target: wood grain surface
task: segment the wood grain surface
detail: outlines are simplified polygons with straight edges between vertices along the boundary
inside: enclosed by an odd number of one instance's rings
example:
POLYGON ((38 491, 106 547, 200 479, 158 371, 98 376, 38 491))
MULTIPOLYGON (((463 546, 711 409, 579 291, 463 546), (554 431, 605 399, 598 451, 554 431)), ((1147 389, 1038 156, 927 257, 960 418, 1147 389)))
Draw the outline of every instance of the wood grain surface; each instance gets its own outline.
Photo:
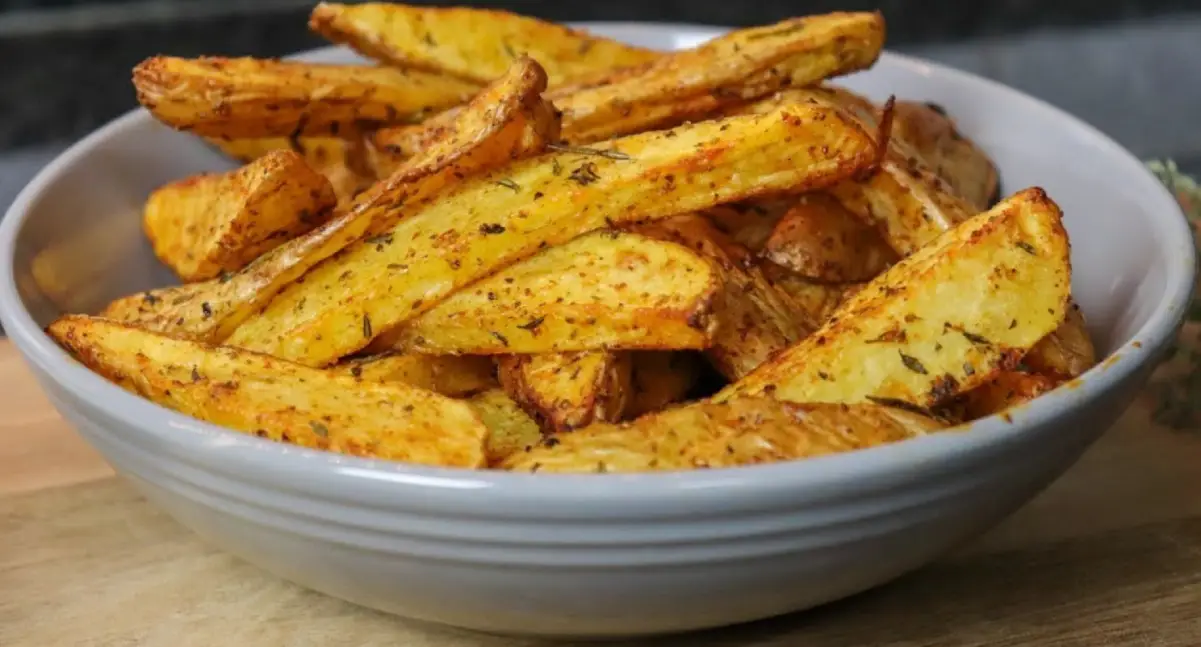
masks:
MULTIPOLYGON (((886 587, 813 611, 724 630, 635 643, 668 647, 738 645, 831 647, 877 645, 892 647, 994 645, 1201 645, 1201 431, 1171 430, 1152 424, 1147 407, 1136 405, 1068 474, 1020 512, 960 552, 886 587)), ((151 506, 113 473, 55 414, 7 342, 0 342, 0 559, 0 645, 8 647, 90 646, 94 647, 327 646, 385 646, 506 647, 541 643, 458 632, 371 612, 282 582, 206 545, 151 506)))

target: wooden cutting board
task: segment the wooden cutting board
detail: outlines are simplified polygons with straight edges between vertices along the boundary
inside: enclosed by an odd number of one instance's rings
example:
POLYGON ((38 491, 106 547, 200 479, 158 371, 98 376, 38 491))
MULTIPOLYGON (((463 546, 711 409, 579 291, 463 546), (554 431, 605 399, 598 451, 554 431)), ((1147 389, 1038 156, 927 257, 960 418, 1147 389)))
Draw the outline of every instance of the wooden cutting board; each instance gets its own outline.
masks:
MULTIPOLYGON (((640 644, 692 646, 743 644, 820 647, 872 645, 1201 645, 1201 430, 1172 428, 1151 422, 1152 401, 1136 405, 1068 474, 1027 507, 966 549, 892 585, 814 611, 740 627, 640 644)), ((492 637, 433 627, 369 611, 284 583, 208 546, 147 503, 108 468, 51 409, 7 340, 0 343, 0 610, 0 645, 7 647, 90 646, 94 647, 331 646, 407 646, 494 647, 537 644, 533 641, 492 637)), ((1166 377, 1181 375, 1178 365, 1163 369, 1166 377)))

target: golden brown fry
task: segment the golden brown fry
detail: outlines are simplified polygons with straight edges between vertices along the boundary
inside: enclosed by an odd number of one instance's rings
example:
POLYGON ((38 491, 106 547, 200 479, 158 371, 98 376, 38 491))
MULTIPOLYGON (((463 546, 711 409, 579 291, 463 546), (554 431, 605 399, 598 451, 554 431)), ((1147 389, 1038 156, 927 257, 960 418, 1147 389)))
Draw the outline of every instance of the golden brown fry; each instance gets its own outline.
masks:
POLYGON ((346 360, 329 368, 330 372, 350 376, 358 380, 369 382, 399 382, 452 397, 462 397, 494 387, 497 383, 494 362, 487 357, 387 353, 346 360))
POLYGON ((614 68, 643 64, 659 58, 659 53, 536 19, 504 11, 459 7, 437 8, 388 3, 368 3, 352 5, 321 3, 312 11, 309 26, 332 42, 346 44, 364 55, 405 68, 417 68, 486 83, 503 73, 516 57, 525 54, 540 62, 546 70, 552 87, 583 80, 614 68))
POLYGON ((153 290, 120 299, 107 308, 104 315, 160 332, 216 343, 225 340, 236 328, 270 301, 282 288, 296 280, 313 267, 358 239, 378 236, 407 214, 419 210, 422 203, 460 179, 540 151, 556 130, 534 114, 547 109, 539 97, 546 80, 537 64, 524 58, 511 72, 480 94, 459 115, 460 127, 446 129, 440 138, 386 179, 358 196, 349 208, 338 213, 328 223, 267 253, 237 274, 201 284, 153 290))
POLYGON ((326 221, 336 201, 333 189, 324 177, 307 166, 299 155, 290 151, 275 151, 241 168, 227 173, 199 175, 172 183, 153 191, 144 209, 143 226, 157 257, 186 282, 201 281, 241 269, 260 255, 326 221))
POLYGON ((414 123, 439 110, 463 103, 480 89, 477 84, 423 72, 381 67, 325 64, 246 58, 205 57, 194 59, 159 56, 145 60, 134 68, 133 79, 139 102, 163 122, 175 128, 206 136, 227 138, 294 137, 301 135, 337 136, 380 125, 414 123))
POLYGON ((730 467, 801 459, 871 447, 940 431, 945 425, 937 419, 891 407, 872 405, 794 404, 763 397, 749 397, 718 403, 703 401, 649 415, 625 424, 598 424, 554 437, 555 443, 544 443, 510 455, 500 466, 513 471, 540 472, 638 472, 730 467))
POLYGON ((599 231, 546 250, 458 292, 409 323, 384 336, 388 345, 410 352, 461 354, 527 354, 609 349, 700 348, 708 346, 717 323, 712 314, 713 301, 720 289, 719 278, 711 264, 682 246, 628 233, 599 231))
POLYGON ((499 380, 506 393, 546 431, 569 431, 595 422, 620 420, 624 416, 630 397, 631 360, 628 353, 603 352, 596 352, 506 356, 497 361, 499 380))
POLYGON ((537 445, 543 440, 543 434, 537 423, 515 402, 502 389, 491 389, 473 396, 467 402, 475 411, 489 431, 486 442, 486 451, 488 466, 496 466, 511 455, 537 445))
POLYGON ((835 199, 824 193, 813 193, 799 197, 795 205, 782 217, 764 246, 763 257, 806 278, 833 283, 869 281, 897 261, 897 255, 875 230, 848 211, 835 199))
POLYGON ((721 206, 706 210, 704 214, 716 228, 732 240, 754 253, 761 251, 769 238, 776 224, 793 204, 793 199, 758 200, 740 204, 721 206))
POLYGON ((551 245, 559 245, 583 233, 605 226, 662 218, 768 192, 820 188, 856 172, 875 158, 875 141, 852 122, 821 106, 788 106, 778 112, 689 125, 672 131, 647 133, 610 142, 601 150, 555 152, 468 180, 433 203, 409 215, 387 232, 394 244, 363 241, 309 273, 304 283, 285 288, 260 316, 245 323, 230 339, 232 343, 311 365, 323 365, 364 347, 377 335, 431 309, 455 291, 551 245))
POLYGON ((713 308, 719 325, 706 354, 718 370, 730 380, 741 378, 773 355, 803 338, 812 331, 794 317, 786 300, 751 262, 749 252, 724 236, 703 216, 690 214, 640 226, 638 231, 647 235, 681 243, 713 261, 720 272, 723 288, 713 308))
POLYGON ((803 86, 834 76, 866 68, 876 60, 883 45, 884 25, 881 15, 873 13, 834 13, 793 19, 771 25, 737 30, 694 48, 666 54, 639 71, 620 71, 609 82, 557 90, 550 95, 556 107, 563 112, 563 136, 570 142, 585 143, 677 123, 742 100, 763 96, 789 85, 803 86))
POLYGON ((330 137, 305 137, 295 138, 275 137, 238 139, 208 138, 209 143, 218 148, 227 155, 244 163, 252 162, 274 151, 291 150, 301 155, 310 167, 325 176, 333 187, 339 206, 346 207, 354 197, 368 188, 378 179, 368 164, 367 150, 361 137, 346 139, 330 137))
POLYGON ((1056 388, 1060 382, 1044 375, 1023 373, 1018 371, 1003 371, 987 383, 963 394, 962 413, 965 420, 974 420, 994 414, 1029 401, 1056 388))
POLYGON ((895 107, 892 135, 910 145, 938 176, 947 182, 955 193, 967 201, 977 212, 985 210, 999 199, 999 175, 991 159, 969 139, 961 134, 953 121, 940 106, 922 102, 897 101, 895 107))
POLYGON ((688 352, 665 351, 631 352, 632 364, 631 395, 625 416, 631 418, 663 409, 667 406, 683 400, 696 383, 704 369, 700 354, 688 352))
POLYGON ((860 402, 872 400, 927 408, 988 381, 999 371, 1013 368, 1028 349, 1058 326, 1065 316, 1070 284, 1069 247, 1059 208, 1039 189, 1028 189, 1000 203, 997 207, 966 222, 898 263, 852 296, 819 331, 769 361, 747 377, 725 389, 717 398, 770 393, 781 399, 797 402, 860 402))
POLYGON ((397 383, 368 383, 233 348, 210 346, 161 336, 108 320, 83 316, 67 316, 52 323, 48 333, 85 365, 128 390, 187 415, 250 434, 312 448, 360 456, 455 467, 483 467, 484 443, 487 430, 469 406, 430 392, 397 383))

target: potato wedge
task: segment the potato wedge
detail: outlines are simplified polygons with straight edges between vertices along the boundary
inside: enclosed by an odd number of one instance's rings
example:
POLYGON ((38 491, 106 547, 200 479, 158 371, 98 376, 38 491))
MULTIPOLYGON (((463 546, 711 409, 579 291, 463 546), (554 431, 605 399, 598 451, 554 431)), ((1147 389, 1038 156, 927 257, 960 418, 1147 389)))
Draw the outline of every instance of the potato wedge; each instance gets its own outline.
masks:
POLYGON ((709 344, 717 324, 711 309, 721 286, 717 272, 708 262, 682 246, 629 233, 598 231, 546 250, 455 293, 414 320, 381 337, 388 345, 407 352, 480 355, 550 353, 608 349, 704 348, 709 344))
POLYGON ((1094 345, 1088 332, 1083 314, 1076 302, 1070 302, 1065 320, 1055 331, 1036 344, 1023 359, 1023 363, 1036 372, 1056 382, 1063 381, 1077 377, 1095 365, 1097 361, 1094 345))
POLYGON ((498 376, 504 390, 545 432, 564 432, 601 421, 618 421, 624 416, 630 397, 631 360, 628 353, 603 352, 594 352, 506 356, 498 360, 498 376))
POLYGON ((897 101, 894 108, 892 135, 909 144, 935 173, 949 184, 952 190, 970 204, 977 212, 985 210, 1000 199, 999 175, 996 167, 984 151, 960 133, 954 122, 941 107, 934 104, 909 101, 897 101))
POLYGON ((232 158, 244 163, 252 162, 274 151, 290 150, 299 154, 312 169, 322 174, 332 185, 339 206, 344 208, 360 193, 368 188, 378 179, 368 163, 367 149, 361 136, 348 139, 329 137, 302 137, 294 138, 276 137, 270 138, 230 139, 208 138, 208 142, 232 158))
POLYGON ((186 282, 201 281, 241 269, 262 254, 299 235, 307 232, 327 219, 336 202, 334 191, 328 180, 306 164, 301 156, 291 151, 275 151, 239 169, 227 173, 199 175, 173 182, 154 191, 144 207, 143 226, 157 257, 186 282))
POLYGON ((868 281, 897 261, 897 255, 876 230, 845 209, 838 201, 824 193, 814 193, 799 197, 796 203, 779 221, 763 247, 763 257, 804 277, 815 280, 836 283, 868 281))
POLYGON ((418 210, 423 202, 463 178, 540 151, 558 130, 530 113, 543 113, 547 107, 539 98, 546 81, 537 64, 524 58, 505 76, 472 100, 459 115, 460 127, 446 129, 440 138, 386 179, 358 196, 351 206, 320 227, 270 251, 236 274, 201 284, 153 290, 120 299, 105 309, 105 316, 133 323, 151 330, 216 343, 224 341, 235 329, 269 302, 280 289, 303 276, 310 268, 358 240, 379 235, 407 214, 418 210))
POLYGON ((647 472, 729 467, 794 460, 871 447, 937 432, 946 426, 937 419, 901 409, 879 405, 795 404, 764 397, 745 397, 717 403, 703 401, 649 415, 624 424, 596 424, 567 434, 557 435, 526 451, 514 452, 500 464, 507 470, 528 472, 647 472))
POLYGON ((684 399, 703 373, 702 356, 697 353, 670 351, 631 352, 632 370, 630 399, 625 415, 631 418, 663 409, 684 399))
POLYGON ((771 25, 737 30, 696 47, 665 55, 638 71, 620 71, 608 82, 554 91, 550 96, 556 107, 563 112, 563 137, 571 143, 586 143, 682 122, 736 102, 766 95, 788 85, 801 86, 869 67, 877 58, 883 45, 884 25, 881 15, 874 13, 834 13, 793 19, 771 25))
POLYGON ((231 343, 314 366, 323 366, 370 343, 374 337, 429 310, 458 289, 534 254, 545 246, 558 245, 591 230, 635 221, 662 218, 772 191, 820 188, 854 173, 875 158, 876 142, 853 122, 822 106, 783 107, 779 112, 688 125, 668 132, 647 133, 609 142, 602 152, 558 151, 471 179, 398 223, 387 234, 398 244, 355 243, 338 257, 312 270, 303 282, 285 288, 260 316, 246 322, 230 339, 231 343))
POLYGON ((503 73, 517 56, 525 54, 540 62, 546 70, 551 87, 583 80, 610 69, 648 63, 662 55, 655 51, 632 46, 560 25, 504 11, 461 7, 436 8, 390 3, 368 3, 352 5, 321 3, 313 9, 309 24, 311 29, 333 42, 348 45, 363 55, 404 68, 416 68, 486 83, 503 73))
POLYGON ((1004 411, 1018 405, 1029 401, 1056 388, 1060 382, 1044 375, 1004 370, 987 383, 968 392, 963 395, 962 414, 965 420, 974 420, 1004 411))
POLYGON ((816 330, 825 324, 843 302, 866 284, 864 283, 833 284, 817 282, 801 277, 790 271, 768 262, 761 266, 764 275, 787 299, 794 317, 800 320, 807 329, 816 330))
POLYGON ((338 136, 370 127, 392 124, 415 123, 436 112, 464 102, 480 89, 478 84, 425 72, 382 67, 326 64, 247 58, 202 57, 194 59, 160 56, 147 59, 134 68, 133 79, 139 102, 161 121, 177 129, 206 136, 232 138, 293 137, 304 135, 338 136))
POLYGON ((740 204, 724 205, 706 210, 704 214, 716 228, 737 244, 741 245, 751 252, 757 253, 762 250, 776 225, 793 204, 793 199, 758 200, 740 204))
POLYGON ((489 430, 485 445, 488 465, 494 467, 510 456, 537 445, 542 441, 543 435, 537 423, 515 402, 502 389, 489 389, 474 396, 467 401, 489 430))
POLYGON ((898 263, 848 299, 822 329, 777 356, 716 396, 720 399, 767 393, 788 401, 856 403, 871 400, 927 408, 988 382, 998 371, 1012 369, 1029 348, 1058 326, 1066 314, 1070 285, 1069 247, 1059 208, 1038 188, 1018 193, 984 214, 974 217, 898 263))
POLYGON ((378 355, 345 360, 329 368, 332 373, 346 375, 362 381, 373 382, 398 382, 453 397, 463 397, 497 386, 495 363, 487 357, 386 353, 378 355))
POLYGON ((484 464, 484 445, 487 429, 467 404, 399 383, 368 383, 228 347, 216 347, 165 337, 108 320, 83 316, 66 316, 50 325, 49 334, 85 365, 133 393, 190 416, 250 434, 312 448, 360 456, 441 466, 480 467, 484 464))
POLYGON ((689 214, 639 226, 638 231, 652 237, 679 242, 712 261, 719 270, 723 288, 714 305, 718 326, 706 354, 717 370, 731 380, 741 378, 770 357, 808 335, 812 330, 793 317, 785 299, 751 262, 749 252, 724 236, 704 216, 689 214))

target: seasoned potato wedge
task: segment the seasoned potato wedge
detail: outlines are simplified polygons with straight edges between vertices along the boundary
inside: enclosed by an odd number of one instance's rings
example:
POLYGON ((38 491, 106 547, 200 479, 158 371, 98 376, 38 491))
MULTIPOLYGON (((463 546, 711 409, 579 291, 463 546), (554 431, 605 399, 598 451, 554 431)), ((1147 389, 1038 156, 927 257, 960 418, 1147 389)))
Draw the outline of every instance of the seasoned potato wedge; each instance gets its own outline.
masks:
POLYGON ((652 220, 774 191, 820 188, 856 172, 875 158, 876 145, 872 137, 839 113, 820 106, 797 105, 771 113, 687 125, 670 131, 647 133, 609 142, 600 154, 575 150, 555 152, 469 179, 437 201, 410 214, 387 233, 396 244, 361 241, 309 273, 304 282, 287 287, 258 317, 245 322, 229 342, 317 367, 361 349, 379 334, 429 310, 456 290, 534 254, 542 247, 561 244, 589 230, 641 220, 652 220))
POLYGON ((485 445, 488 465, 493 466, 497 465, 510 456, 540 443, 543 435, 537 423, 515 402, 502 389, 489 389, 474 396, 467 401, 483 422, 489 431, 485 445))
POLYGON ((720 272, 723 288, 714 306, 718 326, 706 354, 718 370, 730 380, 741 378, 774 354, 797 342, 812 331, 794 317, 785 299, 751 262, 749 253, 722 234, 702 215, 688 214, 641 226, 638 231, 647 235, 680 243, 711 259, 720 272))
POLYGON ((816 330, 821 327, 844 301, 865 285, 864 283, 854 283, 838 284, 815 282, 771 263, 765 263, 760 267, 764 275, 788 301, 793 316, 800 320, 809 330, 816 330))
POLYGON ((999 199, 999 175, 991 159, 975 144, 959 132, 954 122, 941 107, 933 104, 899 100, 895 103, 892 130, 892 135, 909 144, 935 173, 949 184, 954 192, 968 202, 977 212, 985 210, 999 199))
POLYGON ((737 30, 691 49, 665 54, 639 71, 618 71, 608 82, 559 89, 550 95, 556 107, 563 112, 563 138, 574 143, 586 143, 682 122, 741 100, 763 96, 788 85, 801 86, 868 67, 877 59, 883 45, 884 27, 881 16, 873 13, 833 13, 824 15, 790 19, 773 25, 737 30))
POLYGON ((682 246, 629 233, 598 231, 546 250, 451 295, 448 299, 381 339, 398 349, 427 353, 524 354, 610 349, 705 348, 712 338, 716 324, 711 308, 721 286, 716 271, 708 262, 682 246))
POLYGON ((128 390, 187 415, 261 437, 346 454, 442 466, 482 467, 487 429, 467 404, 399 383, 368 383, 228 347, 216 347, 165 337, 108 320, 83 316, 66 316, 50 325, 49 334, 85 365, 128 390))
POLYGON ((824 193, 813 193, 799 197, 796 203, 779 221, 764 246, 763 257, 804 277, 820 281, 839 283, 868 281, 897 261, 897 255, 876 230, 845 209, 838 201, 824 193))
POLYGON ((498 360, 498 376, 504 391, 546 431, 569 431, 598 421, 618 421, 624 416, 630 397, 631 360, 628 353, 601 352, 594 352, 506 356, 498 360))
POLYGON ((486 357, 388 353, 346 360, 329 368, 331 372, 350 376, 358 380, 370 382, 400 382, 452 397, 462 397, 497 386, 495 366, 492 360, 486 357))
POLYGON ((164 123, 181 130, 212 137, 243 138, 311 135, 336 136, 371 126, 417 122, 435 112, 464 102, 479 90, 478 84, 434 74, 383 67, 321 64, 247 58, 204 57, 195 59, 160 56, 145 60, 134 68, 133 79, 139 102, 164 123))
POLYGON ((252 162, 274 151, 289 150, 298 153, 312 169, 322 174, 331 184, 340 207, 346 207, 354 197, 369 187, 378 179, 368 164, 367 150, 361 137, 346 139, 331 137, 305 137, 295 138, 276 137, 235 139, 208 138, 209 143, 234 159, 246 163, 252 162))
POLYGON ((1013 368, 1029 348, 1057 327, 1065 317, 1070 283, 1069 247, 1059 208, 1039 189, 1028 189, 1007 199, 990 211, 971 219, 898 263, 852 296, 818 332, 780 354, 719 394, 719 398, 770 393, 786 401, 855 403, 870 400, 929 407, 987 382, 999 371, 1013 368))
POLYGON ((538 96, 545 87, 545 78, 536 64, 524 58, 505 76, 471 102, 458 117, 463 126, 444 130, 443 137, 409 160, 393 174, 357 197, 352 205, 315 230, 275 248, 238 273, 201 284, 154 290, 120 299, 105 309, 104 316, 134 323, 147 329, 216 343, 224 341, 239 325, 269 302, 286 285, 292 283, 314 266, 357 240, 378 236, 407 214, 419 210, 422 203, 462 178, 537 152, 554 136, 554 125, 528 118, 528 110, 542 111, 538 96), (506 108, 497 111, 495 89, 502 87, 523 99, 516 101, 499 101, 506 108))
POLYGON ((1086 323, 1082 312, 1076 303, 1070 302, 1066 318, 1059 328, 1035 345, 1022 361, 1033 370, 1054 381, 1061 381, 1077 377, 1095 365, 1097 360, 1093 343, 1086 327, 1086 323))
POLYGON ((539 61, 547 71, 551 86, 580 81, 611 69, 647 63, 659 57, 659 53, 554 24, 504 11, 460 7, 438 8, 389 3, 368 3, 352 5, 321 3, 312 11, 309 26, 331 41, 348 45, 364 55, 405 68, 422 69, 486 83, 503 73, 517 56, 525 54, 539 61))
POLYGON ((758 200, 734 205, 724 205, 706 210, 704 214, 716 228, 732 240, 752 252, 758 253, 762 250, 776 225, 793 204, 793 199, 758 200))
POLYGON ((153 192, 144 207, 143 226, 157 257, 185 281, 192 282, 214 278, 224 273, 240 270, 260 255, 326 221, 336 201, 333 189, 325 177, 310 168, 298 154, 290 151, 275 151, 239 169, 226 173, 200 175, 171 183, 153 192))
POLYGON ((500 466, 513 471, 540 472, 630 472, 663 471, 729 467, 801 459, 881 445, 940 431, 946 426, 935 418, 891 407, 874 405, 796 404, 763 397, 744 397, 718 403, 704 401, 648 415, 624 424, 596 424, 567 434, 557 435, 526 451, 512 453, 500 466))
POLYGON ((684 399, 697 382, 704 369, 701 355, 689 352, 665 351, 631 352, 632 370, 630 399, 625 415, 631 418, 662 409, 684 399))
POLYGON ((991 415, 1029 401, 1055 388, 1059 383, 1054 379, 1044 375, 1025 373, 1011 370, 1002 372, 985 384, 963 394, 962 414, 965 420, 972 420, 991 415))

